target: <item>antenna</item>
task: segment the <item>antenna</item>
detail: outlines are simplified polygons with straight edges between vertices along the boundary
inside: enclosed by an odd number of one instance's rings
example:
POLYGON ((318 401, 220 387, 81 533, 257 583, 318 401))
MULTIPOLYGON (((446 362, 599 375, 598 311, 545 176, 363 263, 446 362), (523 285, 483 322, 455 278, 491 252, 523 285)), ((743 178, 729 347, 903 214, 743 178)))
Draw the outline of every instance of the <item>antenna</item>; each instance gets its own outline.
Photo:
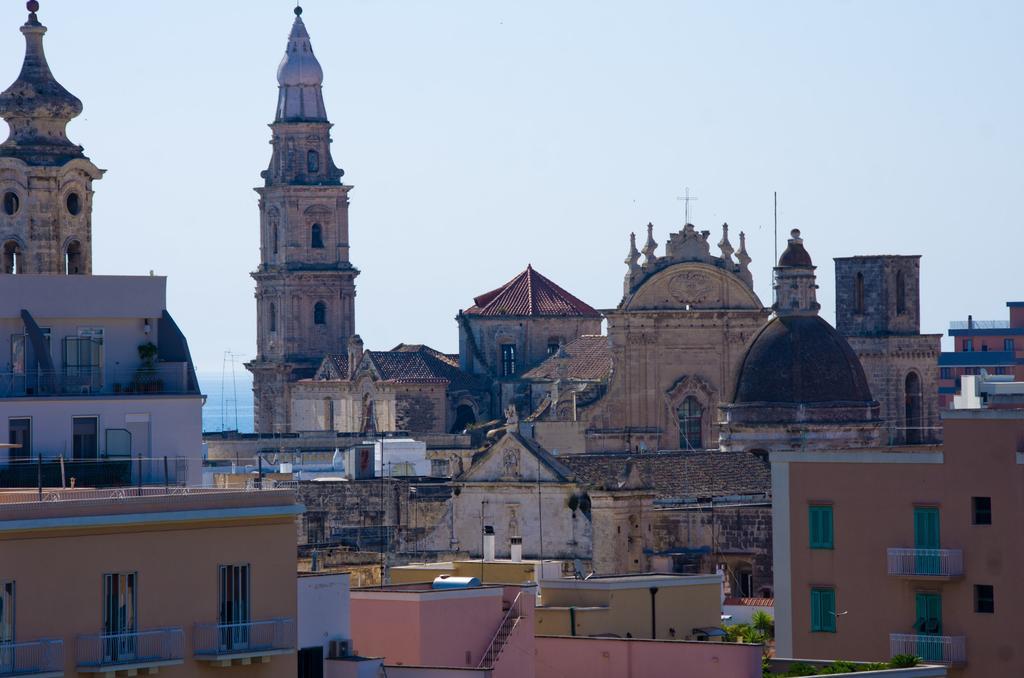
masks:
POLYGON ((684 219, 685 217, 684 225, 690 223, 691 207, 690 202, 698 200, 698 198, 691 196, 689 187, 686 187, 684 191, 684 196, 678 196, 677 200, 684 202, 684 219))
POLYGON ((774 204, 774 228, 775 262, 777 265, 778 259, 778 231, 777 208, 777 191, 773 192, 774 204))

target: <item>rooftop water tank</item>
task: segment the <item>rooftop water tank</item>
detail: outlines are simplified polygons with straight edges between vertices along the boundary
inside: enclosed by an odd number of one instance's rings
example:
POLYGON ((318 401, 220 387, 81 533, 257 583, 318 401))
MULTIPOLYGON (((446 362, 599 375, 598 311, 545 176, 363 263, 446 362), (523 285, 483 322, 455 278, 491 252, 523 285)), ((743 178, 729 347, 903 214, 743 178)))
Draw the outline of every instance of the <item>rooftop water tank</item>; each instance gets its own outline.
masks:
POLYGON ((482 584, 477 577, 460 577, 448 575, 440 575, 433 580, 432 589, 454 589, 478 587, 482 584))

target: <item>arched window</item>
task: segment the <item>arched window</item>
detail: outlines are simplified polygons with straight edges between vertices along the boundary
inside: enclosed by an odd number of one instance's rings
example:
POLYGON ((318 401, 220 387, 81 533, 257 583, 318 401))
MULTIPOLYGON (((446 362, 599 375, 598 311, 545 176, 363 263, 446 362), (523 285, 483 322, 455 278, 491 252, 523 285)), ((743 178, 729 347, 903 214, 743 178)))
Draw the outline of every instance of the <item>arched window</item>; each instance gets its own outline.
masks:
POLYGON ((467 404, 460 404, 456 409, 454 423, 451 428, 451 433, 461 433, 469 426, 475 423, 476 417, 472 407, 467 404))
POLYGON ((500 346, 501 353, 501 377, 507 377, 516 375, 516 348, 514 344, 508 343, 500 346))
POLYGON ((4 243, 2 250, 2 273, 9 274, 16 274, 21 272, 21 259, 22 253, 18 243, 12 240, 4 243))
POLYGON ((319 325, 326 325, 326 304, 322 301, 316 303, 314 307, 314 324, 319 325))
POLYGON ((315 174, 319 172, 319 155, 317 151, 313 150, 309 150, 307 153, 307 165, 308 173, 315 174))
POLYGON ((904 314, 906 309, 906 297, 905 278, 902 271, 898 271, 896 277, 896 313, 900 315, 904 314))
POLYGON ((680 449, 703 449, 702 434, 702 419, 703 409, 695 396, 687 396, 677 411, 680 433, 680 449))
POLYGON ((323 233, 322 226, 318 223, 314 223, 311 228, 311 248, 324 248, 323 233))
POLYGON ((11 216, 15 215, 19 211, 20 202, 18 195, 13 192, 8 192, 4 194, 3 201, 3 210, 6 215, 11 216))
POLYGON ((854 304, 855 307, 854 312, 857 314, 862 314, 865 312, 864 295, 864 278, 863 273, 858 272, 855 277, 854 304))
POLYGON ((905 439, 908 444, 918 444, 923 440, 922 393, 920 377, 914 372, 909 372, 905 379, 905 418, 906 434, 905 439))
POLYGON ((272 302, 269 306, 269 316, 268 323, 270 332, 276 332, 276 305, 272 302))
POLYGON ((83 260, 80 241, 74 240, 68 244, 65 254, 65 270, 68 275, 76 275, 84 273, 83 266, 83 260))
POLYGON ((325 431, 334 431, 334 400, 328 397, 323 399, 324 411, 324 415, 323 426, 325 431))

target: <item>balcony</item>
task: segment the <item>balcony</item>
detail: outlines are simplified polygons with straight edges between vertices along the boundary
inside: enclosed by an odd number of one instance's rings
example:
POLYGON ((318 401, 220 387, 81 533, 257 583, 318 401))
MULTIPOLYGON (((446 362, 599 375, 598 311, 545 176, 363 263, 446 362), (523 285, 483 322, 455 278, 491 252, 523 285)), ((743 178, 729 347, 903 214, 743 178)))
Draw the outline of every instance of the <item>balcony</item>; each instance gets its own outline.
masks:
POLYGON ((934 663, 952 666, 960 666, 966 664, 966 636, 958 636, 924 635, 917 634, 890 634, 890 655, 913 655, 922 658, 925 663, 934 663))
POLYGON ((196 624, 194 631, 194 654, 198 660, 210 662, 213 666, 249 665, 253 663, 269 663, 271 656, 291 653, 295 651, 296 642, 294 621, 288 617, 270 620, 229 624, 196 624))
POLYGON ((963 552, 959 549, 926 549, 904 548, 889 548, 887 552, 888 568, 888 574, 892 576, 933 580, 949 580, 962 577, 964 573, 963 558, 963 552))
POLYGON ((184 632, 179 626, 138 632, 129 632, 117 634, 100 634, 79 636, 77 640, 77 670, 81 673, 101 674, 108 678, 112 678, 121 671, 130 676, 141 671, 153 674, 161 667, 182 664, 184 657, 184 632))
POLYGON ((130 370, 122 370, 67 366, 53 371, 39 370, 30 370, 22 372, 0 372, 0 398, 19 397, 97 396, 171 394, 198 394, 198 387, 191 375, 189 364, 185 362, 162 362, 149 367, 130 370))
POLYGON ((63 676, 64 653, 62 640, 45 639, 33 641, 12 643, 0 643, 0 678, 16 677, 21 678, 58 678, 63 676))

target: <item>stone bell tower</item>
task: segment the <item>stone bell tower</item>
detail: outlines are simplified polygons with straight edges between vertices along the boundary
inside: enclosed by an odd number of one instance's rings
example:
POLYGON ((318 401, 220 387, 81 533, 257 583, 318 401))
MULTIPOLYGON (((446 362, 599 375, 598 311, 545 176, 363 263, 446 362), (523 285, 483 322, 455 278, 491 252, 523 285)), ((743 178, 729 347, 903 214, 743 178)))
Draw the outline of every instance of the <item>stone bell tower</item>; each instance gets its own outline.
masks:
POLYGON ((26 42, 25 56, 19 77, 0 95, 0 114, 9 125, 9 137, 0 146, 0 274, 90 274, 92 268, 91 243, 92 182, 101 178, 103 173, 83 154, 83 148, 68 140, 66 125, 83 111, 82 102, 56 81, 48 66, 43 47, 43 37, 47 30, 38 20, 39 2, 32 0, 26 4, 30 15, 21 30, 26 42))
POLYGON ((261 261, 255 273, 257 309, 257 357, 246 365, 254 376, 255 430, 260 433, 290 432, 290 383, 312 375, 325 354, 344 351, 349 338, 355 334, 354 320, 355 278, 359 272, 349 261, 348 194, 352 187, 341 182, 344 172, 332 162, 330 128, 322 93, 323 71, 312 50, 310 38, 301 16, 302 8, 297 7, 284 58, 278 69, 279 95, 276 116, 271 126, 272 155, 269 167, 261 173, 266 183, 256 190, 260 197, 261 261))

